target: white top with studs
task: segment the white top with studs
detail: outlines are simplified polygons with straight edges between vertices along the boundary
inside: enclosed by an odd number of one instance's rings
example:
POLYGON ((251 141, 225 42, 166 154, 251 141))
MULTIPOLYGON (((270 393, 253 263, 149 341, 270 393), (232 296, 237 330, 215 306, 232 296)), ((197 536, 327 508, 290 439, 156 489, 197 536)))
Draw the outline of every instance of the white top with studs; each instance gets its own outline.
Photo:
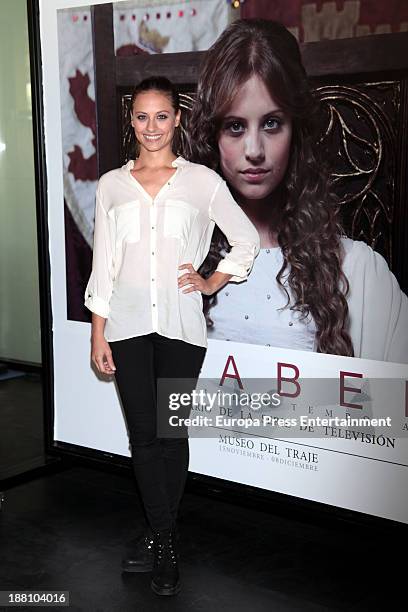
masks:
MULTIPOLYGON (((353 344, 355 357, 408 364, 408 297, 400 288, 397 280, 383 257, 362 241, 358 241, 343 237, 341 241, 344 250, 343 271, 349 283, 349 291, 347 298, 349 313, 349 332, 353 344)), ((230 283, 218 292, 218 304, 209 310, 215 326, 208 330, 208 338, 212 338, 310 351, 315 350, 315 325, 313 320, 299 322, 299 315, 288 308, 282 311, 276 309, 286 303, 286 297, 277 284, 276 275, 282 265, 282 255, 280 247, 269 249, 261 249, 255 260, 252 271, 247 280, 240 284, 230 283)))
POLYGON ((289 347, 295 349, 309 351, 315 350, 315 324, 310 314, 307 320, 300 321, 300 313, 289 308, 278 310, 287 303, 287 297, 276 281, 276 276, 283 263, 282 253, 279 247, 261 249, 255 260, 252 271, 245 282, 238 284, 230 282, 217 293, 217 304, 210 309, 210 316, 214 323, 213 327, 208 329, 208 338, 211 338, 278 347, 289 347))

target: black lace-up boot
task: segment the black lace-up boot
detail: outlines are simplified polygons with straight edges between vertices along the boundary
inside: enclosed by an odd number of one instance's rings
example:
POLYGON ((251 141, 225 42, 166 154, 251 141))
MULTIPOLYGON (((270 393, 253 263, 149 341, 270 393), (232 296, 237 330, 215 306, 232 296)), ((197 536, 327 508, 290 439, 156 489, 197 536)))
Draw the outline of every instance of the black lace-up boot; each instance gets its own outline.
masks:
POLYGON ((122 571, 129 572, 147 572, 152 570, 154 557, 153 549, 154 539, 153 534, 150 528, 147 528, 132 547, 132 552, 126 557, 122 559, 122 571))
POLYGON ((154 592, 159 595, 175 595, 180 591, 181 587, 179 578, 178 563, 178 556, 176 543, 175 530, 173 528, 153 533, 154 541, 154 560, 151 587, 154 592))

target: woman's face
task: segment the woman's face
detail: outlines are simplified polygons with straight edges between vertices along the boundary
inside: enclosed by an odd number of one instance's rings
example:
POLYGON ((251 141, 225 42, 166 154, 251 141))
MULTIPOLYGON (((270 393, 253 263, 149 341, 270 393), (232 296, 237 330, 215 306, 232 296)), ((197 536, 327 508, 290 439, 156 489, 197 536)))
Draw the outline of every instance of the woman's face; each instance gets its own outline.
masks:
POLYGON ((171 144, 175 127, 179 126, 180 118, 180 110, 176 114, 168 96, 162 92, 152 90, 147 92, 139 93, 135 98, 132 111, 132 119, 131 123, 140 146, 150 152, 161 150, 171 144))
POLYGON ((289 158, 292 130, 291 120, 279 107, 268 91, 263 82, 257 75, 253 75, 240 89, 223 119, 218 139, 221 169, 226 180, 239 194, 248 199, 262 199, 271 194, 281 181, 285 173, 289 158))

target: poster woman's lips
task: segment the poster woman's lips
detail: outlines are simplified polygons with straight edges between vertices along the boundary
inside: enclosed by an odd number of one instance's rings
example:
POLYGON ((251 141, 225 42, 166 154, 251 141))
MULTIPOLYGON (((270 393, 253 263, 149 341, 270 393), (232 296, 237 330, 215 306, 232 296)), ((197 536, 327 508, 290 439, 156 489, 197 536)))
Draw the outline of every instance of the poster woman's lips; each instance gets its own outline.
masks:
POLYGON ((253 168, 248 168, 241 172, 244 176, 246 181, 251 182, 261 182, 265 176, 269 173, 269 170, 268 170, 264 168, 255 167, 253 168))
POLYGON ((268 170, 264 168, 260 167, 252 167, 244 170, 242 172, 246 174, 257 174, 264 173, 268 172, 268 170))

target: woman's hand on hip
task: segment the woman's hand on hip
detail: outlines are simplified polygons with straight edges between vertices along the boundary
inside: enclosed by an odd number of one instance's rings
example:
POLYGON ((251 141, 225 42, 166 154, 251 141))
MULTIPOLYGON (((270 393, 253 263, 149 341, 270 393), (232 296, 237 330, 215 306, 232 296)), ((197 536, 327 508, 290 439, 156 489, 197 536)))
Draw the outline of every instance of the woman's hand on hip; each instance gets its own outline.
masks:
POLYGON ((178 278, 178 286, 180 288, 186 285, 192 285, 183 291, 183 293, 187 293, 198 290, 205 295, 211 295, 214 293, 227 282, 231 276, 220 272, 214 272, 210 278, 205 279, 199 274, 195 270, 191 263, 187 263, 179 266, 179 270, 183 269, 187 269, 188 271, 178 278))
POLYGON ((92 348, 91 349, 91 357, 92 361, 95 365, 100 373, 105 374, 115 374, 116 368, 112 358, 112 353, 109 345, 103 335, 95 335, 97 336, 92 336, 91 341, 92 348))

